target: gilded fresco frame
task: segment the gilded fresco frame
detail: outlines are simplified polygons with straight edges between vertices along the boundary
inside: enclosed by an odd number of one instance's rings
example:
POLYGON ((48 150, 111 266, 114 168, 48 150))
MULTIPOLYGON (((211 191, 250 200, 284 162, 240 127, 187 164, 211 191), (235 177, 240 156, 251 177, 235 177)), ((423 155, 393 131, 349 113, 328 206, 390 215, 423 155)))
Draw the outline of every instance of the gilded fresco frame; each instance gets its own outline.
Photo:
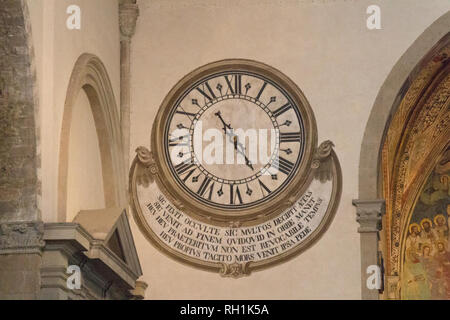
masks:
POLYGON ((450 34, 446 35, 422 60, 407 80, 397 98, 397 105, 388 124, 382 145, 380 157, 380 187, 382 196, 386 201, 386 214, 383 219, 382 243, 386 274, 389 283, 386 297, 401 299, 401 278, 404 268, 404 249, 407 233, 407 228, 419 196, 430 174, 435 167, 440 157, 448 146, 450 133, 450 114, 449 110, 450 102, 445 98, 449 96, 450 80, 450 34))

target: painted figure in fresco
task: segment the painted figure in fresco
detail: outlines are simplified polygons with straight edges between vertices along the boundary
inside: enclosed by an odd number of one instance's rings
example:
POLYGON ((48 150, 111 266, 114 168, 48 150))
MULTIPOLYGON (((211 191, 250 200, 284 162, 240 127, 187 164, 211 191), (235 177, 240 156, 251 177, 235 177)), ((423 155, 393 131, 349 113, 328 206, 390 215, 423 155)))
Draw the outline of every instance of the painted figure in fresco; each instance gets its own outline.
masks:
POLYGON ((406 250, 404 269, 402 284, 403 298, 408 300, 427 299, 431 299, 431 282, 428 278, 428 275, 423 263, 422 258, 417 251, 415 251, 413 245, 406 250))
MULTIPOLYGON (((447 248, 450 248, 450 232, 448 232, 447 243, 447 248)), ((450 217, 450 204, 448 204, 447 207, 447 217, 450 217)), ((448 230, 450 230, 450 219, 447 218, 448 230)))
POLYGON ((442 280, 441 282, 443 286, 442 291, 440 297, 442 299, 450 299, 450 253, 447 251, 445 245, 447 244, 443 241, 437 241, 436 245, 437 251, 434 256, 434 258, 437 264, 438 272, 442 280))
POLYGON ((423 243, 421 233, 421 227, 416 222, 409 225, 409 234, 406 240, 406 246, 403 285, 404 298, 409 300, 422 299, 431 299, 431 282, 428 278, 427 268, 432 268, 432 258, 430 254, 431 245, 425 245, 425 253, 423 253, 423 243))
POLYGON ((435 243, 436 239, 432 229, 432 223, 430 219, 426 218, 424 218, 420 223, 422 230, 420 235, 421 239, 421 242, 422 246, 426 244, 427 244, 431 247, 435 243))
POLYGON ((448 149, 426 181, 412 213, 405 244, 403 271, 400 276, 401 282, 401 295, 402 299, 450 299, 450 181, 450 149, 448 149))
POLYGON ((448 237, 448 231, 449 229, 446 223, 445 218, 443 214, 439 214, 434 217, 434 221, 435 225, 433 229, 434 235, 437 240, 446 241, 447 241, 448 237))
POLYGON ((449 230, 445 216, 442 214, 438 214, 432 219, 425 218, 421 220, 420 225, 412 222, 409 226, 409 233, 406 240, 404 272, 402 282, 403 299, 450 299, 450 252, 447 251, 447 244, 449 237, 449 230), (433 227, 432 220, 435 222, 433 227))
POLYGON ((435 299, 443 293, 445 293, 445 289, 443 287, 440 274, 438 270, 438 264, 434 258, 431 254, 432 249, 430 245, 425 244, 422 249, 422 254, 419 259, 423 266, 426 274, 425 278, 427 279, 430 290, 430 298, 435 299))
POLYGON ((406 249, 411 248, 413 248, 411 250, 415 252, 419 252, 421 246, 421 240, 420 233, 421 229, 419 225, 416 223, 412 223, 409 227, 409 234, 406 241, 406 249))

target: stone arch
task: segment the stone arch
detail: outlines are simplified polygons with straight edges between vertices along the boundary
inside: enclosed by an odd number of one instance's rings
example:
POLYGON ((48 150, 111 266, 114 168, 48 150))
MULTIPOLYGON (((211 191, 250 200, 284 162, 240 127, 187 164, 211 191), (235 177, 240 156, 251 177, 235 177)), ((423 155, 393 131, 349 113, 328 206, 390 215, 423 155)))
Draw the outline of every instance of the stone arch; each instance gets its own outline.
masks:
MULTIPOLYGON (((385 178, 382 167, 383 147, 386 141, 387 133, 393 122, 394 116, 398 111, 406 94, 427 63, 438 56, 438 52, 445 46, 449 39, 450 23, 450 12, 447 12, 425 30, 402 56, 393 68, 380 89, 373 106, 365 130, 361 148, 359 167, 359 200, 355 200, 354 204, 357 208, 357 219, 361 226, 358 231, 361 235, 361 287, 363 299, 379 299, 379 294, 377 290, 369 290, 366 285, 367 276, 366 267, 375 264, 382 265, 385 269, 384 298, 393 299, 398 298, 398 273, 389 268, 392 263, 388 262, 393 256, 389 248, 396 243, 390 243, 390 234, 392 226, 388 217, 390 208, 389 198, 385 204, 385 194, 383 190, 383 182, 385 178), (378 244, 381 237, 382 243, 381 249, 378 244)), ((397 255, 400 249, 395 249, 397 255)))
POLYGON ((64 109, 60 141, 58 183, 58 221, 65 222, 66 217, 68 168, 69 156, 69 141, 73 107, 81 90, 85 92, 91 105, 91 109, 95 124, 99 144, 102 166, 102 173, 106 207, 126 207, 126 185, 124 179, 124 165, 120 126, 118 111, 112 87, 105 67, 99 58, 87 53, 80 56, 75 64, 68 87, 64 109))
MULTIPOLYGON (((427 179, 448 147, 450 134, 450 32, 433 47, 420 63, 403 87, 397 108, 391 118, 384 137, 382 149, 380 166, 382 195, 386 202, 386 214, 383 219, 383 232, 382 237, 386 273, 389 277, 398 278, 393 282, 395 288, 401 290, 397 285, 401 280, 405 242, 409 223, 412 213, 421 191, 427 179)), ((395 289, 391 296, 398 298, 398 293, 395 289)))
POLYGON ((382 196, 381 191, 380 161, 381 157, 381 149, 386 130, 394 113, 397 109, 406 87, 411 80, 418 72, 422 61, 427 59, 436 49, 436 45, 450 30, 450 12, 447 12, 426 29, 402 56, 391 71, 381 87, 371 111, 365 130, 361 147, 359 167, 359 199, 377 199, 382 196))

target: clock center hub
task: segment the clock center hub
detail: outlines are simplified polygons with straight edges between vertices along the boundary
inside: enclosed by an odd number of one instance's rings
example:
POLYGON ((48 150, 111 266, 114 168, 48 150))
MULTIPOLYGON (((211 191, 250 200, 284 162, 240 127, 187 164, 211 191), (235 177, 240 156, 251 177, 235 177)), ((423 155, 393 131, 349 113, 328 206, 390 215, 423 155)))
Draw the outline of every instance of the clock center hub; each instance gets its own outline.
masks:
POLYGON ((220 182, 229 182, 242 183, 251 181, 261 176, 273 157, 278 148, 277 132, 278 124, 268 108, 260 102, 247 96, 229 96, 224 97, 205 107, 199 112, 192 124, 192 155, 198 165, 213 179, 220 182))

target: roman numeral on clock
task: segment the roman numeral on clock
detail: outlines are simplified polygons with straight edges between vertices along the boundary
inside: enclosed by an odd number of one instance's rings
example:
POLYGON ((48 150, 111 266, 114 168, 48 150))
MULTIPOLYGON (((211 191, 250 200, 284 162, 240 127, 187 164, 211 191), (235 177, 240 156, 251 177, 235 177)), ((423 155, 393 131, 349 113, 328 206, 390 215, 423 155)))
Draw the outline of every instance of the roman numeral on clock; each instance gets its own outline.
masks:
POLYGON ((290 161, 285 159, 281 157, 279 157, 278 160, 279 161, 275 160, 273 166, 279 170, 281 172, 287 175, 291 172, 294 166, 294 163, 290 162, 290 161))
POLYGON ((181 136, 177 138, 171 139, 169 141, 169 147, 182 146, 187 146, 189 145, 188 141, 184 141, 185 138, 189 138, 189 135, 184 135, 186 136, 181 136))
MULTIPOLYGON (((211 181, 211 178, 207 177, 206 176, 202 183, 200 187, 197 192, 198 195, 203 196, 205 193, 211 181)), ((211 186, 209 194, 209 197, 213 196, 212 195, 212 191, 214 184, 214 182, 211 186)))
POLYGON ((179 114, 185 115, 189 117, 195 117, 196 115, 196 114, 183 111, 177 110, 176 113, 179 114))
POLYGON ((261 191, 264 197, 264 189, 268 195, 269 193, 270 195, 271 191, 262 181, 258 179, 259 184, 261 189, 261 191))
POLYGON ((281 132, 280 135, 280 143, 287 142, 300 142, 301 140, 301 133, 299 132, 285 133, 281 132))
POLYGON ((236 190, 234 190, 234 184, 230 184, 230 204, 236 204, 236 200, 240 201, 239 202, 239 204, 241 204, 243 203, 241 194, 239 188, 239 186, 236 186, 236 190))
POLYGON ((290 103, 286 103, 286 104, 277 109, 278 110, 273 111, 273 115, 276 117, 278 117, 282 114, 289 110, 291 107, 290 103))
POLYGON ((210 187, 209 193, 208 196, 208 200, 211 200, 212 198, 213 191, 214 187, 214 182, 210 187))
POLYGON ((258 100, 259 100, 261 96, 267 85, 267 82, 264 82, 264 83, 258 94, 255 99, 258 100))
POLYGON ((177 146, 180 147, 184 146, 188 146, 190 145, 186 142, 180 141, 179 142, 175 142, 169 143, 169 147, 173 147, 177 146))
POLYGON ((208 90, 210 95, 209 95, 205 92, 204 88, 202 89, 199 87, 196 88, 200 93, 210 101, 217 98, 212 89, 207 81, 204 84, 208 90))
POLYGON ((236 94, 240 95, 242 92, 242 76, 237 74, 233 76, 232 76, 231 80, 227 77, 229 76, 224 76, 225 78, 230 91, 231 91, 231 94, 236 94), (232 82, 233 78, 234 76, 234 88, 232 82))
POLYGON ((183 179, 183 182, 186 183, 186 182, 189 178, 196 170, 196 168, 195 168, 190 171, 188 173, 183 179))
POLYGON ((194 166, 194 164, 190 162, 183 162, 175 166, 175 170, 178 175, 182 175, 182 174, 190 169, 194 166))

